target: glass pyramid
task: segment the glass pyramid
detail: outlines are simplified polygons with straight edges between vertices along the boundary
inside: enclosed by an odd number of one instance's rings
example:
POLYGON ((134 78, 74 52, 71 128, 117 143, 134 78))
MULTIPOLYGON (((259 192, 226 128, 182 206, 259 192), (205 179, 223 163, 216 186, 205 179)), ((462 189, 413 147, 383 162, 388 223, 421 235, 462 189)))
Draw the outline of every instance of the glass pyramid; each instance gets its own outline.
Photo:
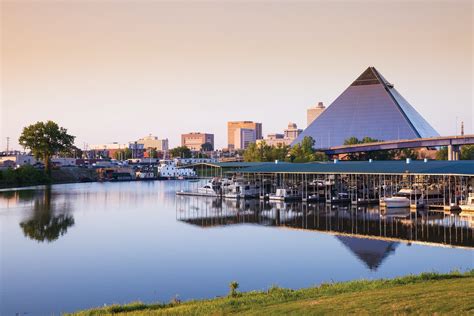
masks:
POLYGON ((366 136, 380 140, 390 140, 432 137, 439 135, 430 125, 398 92, 374 67, 369 67, 314 121, 304 130, 292 145, 299 143, 306 136, 311 136, 315 141, 315 148, 324 148, 342 145, 346 139, 354 136, 360 139, 366 136))

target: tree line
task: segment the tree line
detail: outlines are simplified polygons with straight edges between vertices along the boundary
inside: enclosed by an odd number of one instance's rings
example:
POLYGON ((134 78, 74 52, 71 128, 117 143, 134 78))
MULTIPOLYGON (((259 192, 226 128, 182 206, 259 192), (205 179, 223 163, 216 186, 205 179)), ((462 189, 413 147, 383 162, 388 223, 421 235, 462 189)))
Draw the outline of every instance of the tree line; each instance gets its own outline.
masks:
MULTIPOLYGON (((319 152, 314 149, 315 142, 313 138, 306 136, 301 143, 297 144, 292 147, 287 145, 269 146, 263 140, 262 142, 250 144, 243 154, 244 160, 248 162, 267 162, 276 160, 299 163, 300 162, 322 161, 329 160, 323 152, 319 152)), ((382 150, 376 151, 353 153, 347 154, 344 159, 355 161, 366 161, 370 159, 377 160, 414 159, 418 159, 418 154, 416 150, 408 149, 382 150)), ((384 141, 369 137, 363 137, 361 140, 356 137, 350 137, 344 141, 344 145, 351 145, 372 143, 384 141)), ((460 160, 474 160, 474 145, 466 145, 461 147, 461 151, 460 160)), ((447 160, 447 148, 442 148, 436 152, 436 160, 447 160)))
POLYGON ((317 152, 314 148, 315 142, 312 137, 306 136, 300 143, 293 146, 293 147, 286 145, 279 144, 278 146, 271 146, 262 141, 257 144, 255 143, 250 144, 243 154, 244 161, 253 162, 268 162, 277 160, 289 162, 300 163, 314 161, 322 161, 327 160, 327 156, 321 152, 317 152))
MULTIPOLYGON (((74 145, 75 136, 69 134, 65 128, 52 121, 38 122, 37 123, 24 127, 19 142, 25 149, 29 149, 35 158, 44 162, 46 178, 35 170, 29 167, 25 167, 17 171, 7 170, 0 172, 0 186, 6 183, 19 185, 43 183, 51 176, 51 158, 56 155, 62 157, 73 157, 82 156, 82 151, 74 145)), ((299 163, 299 162, 322 161, 327 160, 326 155, 314 149, 315 142, 313 138, 306 136, 300 143, 293 146, 284 145, 270 146, 263 141, 251 144, 242 154, 245 161, 263 162, 276 160, 299 163)), ((388 150, 347 154, 347 159, 352 160, 385 160, 411 158, 416 160, 417 152, 411 149, 403 149, 399 150, 388 150)), ((193 154, 190 149, 184 146, 180 146, 169 150, 172 158, 191 158, 193 154)), ((474 145, 466 145, 461 147, 460 159, 467 160, 474 160, 474 145)), ((352 137, 347 139, 343 144, 347 145, 380 142, 381 140, 368 137, 360 139, 352 137)), ((201 150, 193 156, 207 158, 206 152, 213 150, 212 144, 202 144, 201 150)), ((126 159, 131 158, 131 149, 125 149, 117 154, 116 158, 126 159)), ((437 160, 447 160, 447 148, 441 148, 436 155, 437 160)), ((148 152, 151 157, 157 157, 156 150, 148 152)))

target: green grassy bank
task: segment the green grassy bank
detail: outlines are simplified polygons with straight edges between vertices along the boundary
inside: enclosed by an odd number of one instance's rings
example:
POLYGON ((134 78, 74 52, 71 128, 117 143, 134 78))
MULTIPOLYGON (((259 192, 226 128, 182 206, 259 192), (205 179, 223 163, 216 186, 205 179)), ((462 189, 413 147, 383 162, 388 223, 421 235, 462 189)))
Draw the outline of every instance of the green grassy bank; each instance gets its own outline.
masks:
POLYGON ((273 287, 266 291, 254 291, 213 299, 182 302, 173 302, 165 304, 144 304, 139 302, 126 305, 116 305, 79 312, 71 315, 110 315, 114 314, 139 315, 206 315, 239 314, 259 315, 266 314, 355 314, 460 314, 474 314, 474 270, 464 273, 455 272, 448 274, 426 273, 415 276, 409 276, 387 280, 386 279, 370 281, 363 280, 340 283, 323 284, 317 287, 298 290, 285 289, 273 287))

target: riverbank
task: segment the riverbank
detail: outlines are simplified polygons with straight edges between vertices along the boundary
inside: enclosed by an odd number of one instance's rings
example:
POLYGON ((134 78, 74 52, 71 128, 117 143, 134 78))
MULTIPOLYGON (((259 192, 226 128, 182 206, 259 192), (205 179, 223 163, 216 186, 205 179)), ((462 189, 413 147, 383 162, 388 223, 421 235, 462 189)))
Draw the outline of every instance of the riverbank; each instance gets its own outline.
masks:
POLYGON ((16 169, 8 169, 0 170, 0 189, 10 189, 41 185, 73 183, 88 182, 93 182, 98 180, 96 169, 79 168, 75 167, 56 169, 51 170, 51 177, 47 176, 43 169, 37 169, 31 166, 23 166, 16 169))
POLYGON ((474 312, 474 301, 470 299, 474 293, 474 270, 464 273, 455 272, 448 274, 426 273, 415 276, 409 276, 386 280, 361 280, 341 283, 323 284, 317 287, 298 290, 285 289, 273 287, 266 291, 255 291, 243 293, 239 293, 235 296, 222 297, 213 299, 189 301, 180 303, 175 301, 165 304, 153 304, 133 303, 125 305, 117 305, 77 312, 69 315, 83 316, 120 314, 133 315, 215 315, 239 313, 252 315, 267 314, 346 314, 350 313, 361 314, 429 314, 437 313, 444 314, 468 314, 474 312))

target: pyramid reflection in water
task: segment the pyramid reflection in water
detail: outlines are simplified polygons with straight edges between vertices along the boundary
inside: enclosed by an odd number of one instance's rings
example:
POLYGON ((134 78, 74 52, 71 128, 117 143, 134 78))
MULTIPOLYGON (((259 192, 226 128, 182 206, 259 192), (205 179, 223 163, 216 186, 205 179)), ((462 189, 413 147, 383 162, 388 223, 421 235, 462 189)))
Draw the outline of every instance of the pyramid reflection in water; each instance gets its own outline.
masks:
POLYGON ((375 271, 390 254, 394 253, 399 244, 398 242, 394 242, 381 240, 358 238, 359 237, 337 236, 335 237, 339 240, 371 270, 375 271))
POLYGON ((377 270, 388 257, 394 253, 400 243, 407 243, 428 244, 432 246, 444 246, 474 249, 474 229, 465 218, 455 215, 426 211, 412 212, 408 210, 394 213, 380 212, 377 206, 361 207, 338 205, 295 203, 271 203, 252 200, 205 199, 198 197, 179 196, 176 201, 176 217, 178 221, 205 228, 229 226, 245 224, 280 227, 300 230, 324 232, 335 236, 355 256, 365 265, 373 271, 377 270))

